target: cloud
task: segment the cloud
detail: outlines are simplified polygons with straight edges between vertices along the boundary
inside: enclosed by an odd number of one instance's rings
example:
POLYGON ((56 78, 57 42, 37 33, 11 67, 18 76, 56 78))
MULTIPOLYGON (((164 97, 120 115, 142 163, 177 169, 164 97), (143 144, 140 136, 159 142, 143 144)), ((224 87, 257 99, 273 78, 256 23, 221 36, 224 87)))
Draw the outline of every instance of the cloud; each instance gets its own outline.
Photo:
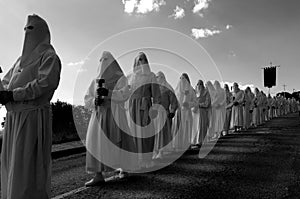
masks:
POLYGON ((180 19, 184 17, 185 16, 185 12, 184 9, 178 6, 176 6, 175 10, 174 8, 174 13, 168 17, 174 17, 174 19, 180 19))
POLYGON ((87 72, 87 69, 79 68, 77 71, 77 73, 80 73, 87 72))
POLYGON ((85 62, 85 60, 80 60, 82 61, 75 62, 71 62, 66 65, 68 66, 73 66, 71 67, 82 66, 85 62))
POLYGON ((202 38, 206 38, 210 36, 212 36, 216 34, 220 34, 222 32, 219 30, 211 30, 206 28, 204 29, 198 29, 194 28, 190 31, 192 31, 192 36, 197 39, 202 38))
POLYGON ((74 67, 78 67, 79 65, 79 67, 83 65, 84 64, 86 64, 84 63, 90 59, 87 58, 85 58, 77 62, 70 62, 66 65, 69 66, 74 67))
POLYGON ((228 30, 232 28, 233 26, 228 24, 227 26, 226 24, 226 29, 228 30))
POLYGON ((199 13, 202 11, 208 8, 209 4, 209 2, 212 0, 196 0, 194 1, 195 5, 193 9, 193 13, 197 13, 201 16, 203 16, 203 14, 199 13))
POLYGON ((229 54, 230 57, 236 57, 236 53, 234 51, 230 51, 229 54))
POLYGON ((156 11, 156 12, 159 11, 160 7, 161 6, 166 4, 165 0, 122 0, 122 2, 124 6, 124 12, 128 13, 129 14, 137 13, 138 14, 145 14, 149 12, 156 11))
POLYGON ((133 13, 136 6, 137 6, 138 2, 137 0, 122 0, 122 2, 124 5, 124 12, 129 13, 133 13))

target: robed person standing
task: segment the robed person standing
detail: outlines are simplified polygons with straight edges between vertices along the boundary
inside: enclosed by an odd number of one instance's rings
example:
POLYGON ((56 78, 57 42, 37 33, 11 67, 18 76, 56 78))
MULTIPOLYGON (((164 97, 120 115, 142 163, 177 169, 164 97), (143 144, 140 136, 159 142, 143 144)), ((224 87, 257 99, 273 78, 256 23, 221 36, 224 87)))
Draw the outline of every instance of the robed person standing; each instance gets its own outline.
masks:
POLYGON ((260 92, 257 87, 256 89, 255 87, 254 93, 254 97, 252 101, 252 105, 251 106, 253 111, 252 112, 252 125, 255 127, 259 125, 260 125, 261 109, 260 110, 261 102, 261 97, 260 92))
POLYGON ((37 15, 30 15, 25 26, 25 37, 22 54, 13 66, 4 77, 2 83, 5 89, 4 91, 0 91, 0 103, 6 106, 7 112, 3 138, 2 140, 1 163, 1 199, 45 199, 50 198, 51 170, 52 123, 52 118, 50 102, 55 91, 59 84, 61 68, 61 62, 50 42, 50 32, 46 21, 37 15))
POLYGON ((245 90, 245 94, 243 104, 243 127, 246 131, 250 126, 251 124, 251 116, 250 109, 253 98, 253 97, 250 87, 247 87, 245 90))
POLYGON ((175 117, 174 119, 174 123, 172 131, 174 139, 173 140, 173 148, 177 151, 183 151, 190 147, 192 138, 192 129, 193 121, 191 109, 192 108, 196 105, 195 100, 196 100, 196 96, 194 90, 190 84, 190 80, 187 74, 183 73, 181 76, 176 88, 175 91, 176 96, 179 103, 179 107, 175 117))
POLYGON ((86 156, 86 172, 95 174, 94 178, 87 182, 85 186, 93 186, 98 185, 104 182, 103 174, 119 168, 125 169, 126 171, 135 170, 137 166, 137 157, 134 157, 136 150, 135 142, 133 137, 131 137, 124 107, 124 102, 129 99, 130 93, 127 79, 119 65, 110 52, 104 51, 100 59, 96 77, 91 82, 84 98, 85 107, 93 111, 92 113, 87 131, 86 140, 87 155, 86 156), (98 81, 104 80, 104 87, 98 88, 98 81), (127 152, 131 152, 129 156, 127 152))
POLYGON ((195 121, 198 122, 198 130, 197 134, 193 137, 194 139, 193 143, 194 143, 200 146, 203 142, 205 137, 207 134, 207 132, 209 125, 210 111, 209 111, 211 107, 211 100, 209 92, 205 87, 203 81, 201 80, 199 80, 196 87, 197 93, 196 102, 196 106, 198 106, 198 111, 199 115, 198 120, 195 121))
POLYGON ((217 136, 215 131, 216 121, 216 106, 215 101, 216 103, 217 94, 216 90, 211 82, 212 81, 207 81, 206 84, 207 89, 208 89, 211 100, 211 104, 209 116, 209 125, 207 135, 207 141, 208 141, 213 138, 217 138, 215 137, 217 136), (213 103, 214 101, 214 105, 213 103))
POLYGON ((244 91, 240 90, 238 85, 239 84, 235 83, 233 85, 233 97, 234 97, 232 110, 231 123, 231 127, 232 127, 237 131, 241 130, 241 129, 243 126, 243 107, 244 95, 244 91))
POLYGON ((225 121, 224 120, 223 134, 225 135, 229 133, 230 127, 231 115, 233 103, 232 104, 233 98, 233 96, 229 89, 228 85, 226 84, 225 83, 224 88, 226 96, 226 107, 225 105, 226 110, 225 121))
POLYGON ((155 137, 155 131, 154 120, 157 117, 158 111, 153 108, 154 104, 161 104, 161 97, 160 88, 157 83, 156 76, 153 72, 151 72, 148 60, 146 54, 141 51, 137 56, 134 61, 133 72, 130 76, 129 80, 129 84, 131 88, 131 95, 129 101, 130 124, 130 128, 132 133, 137 139, 137 148, 139 155, 139 165, 143 168, 149 168, 153 166, 152 158, 153 154, 154 145, 155 137))
POLYGON ((219 81, 216 80, 214 83, 215 91, 216 91, 216 95, 214 100, 212 100, 212 107, 215 108, 215 112, 216 116, 215 121, 215 132, 217 137, 220 137, 223 130, 225 120, 226 112, 225 106, 226 104, 226 96, 225 91, 221 86, 219 82, 219 81))
POLYGON ((154 152, 153 159, 162 158, 163 152, 168 152, 171 150, 172 140, 173 139, 171 130, 172 126, 172 120, 175 115, 176 111, 178 107, 178 102, 176 97, 175 92, 171 85, 167 82, 166 78, 163 72, 159 71, 156 75, 157 79, 157 83, 159 84, 161 95, 161 103, 162 109, 159 109, 158 114, 158 118, 155 125, 157 134, 156 133, 155 142, 154 152))

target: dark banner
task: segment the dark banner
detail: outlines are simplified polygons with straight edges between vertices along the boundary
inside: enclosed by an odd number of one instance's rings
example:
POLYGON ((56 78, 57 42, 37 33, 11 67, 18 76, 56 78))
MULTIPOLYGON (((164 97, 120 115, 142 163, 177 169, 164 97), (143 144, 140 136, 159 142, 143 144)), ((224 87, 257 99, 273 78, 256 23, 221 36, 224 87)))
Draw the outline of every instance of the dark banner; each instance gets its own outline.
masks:
POLYGON ((272 67, 268 67, 264 68, 264 87, 270 88, 274 86, 276 86, 276 66, 272 67))

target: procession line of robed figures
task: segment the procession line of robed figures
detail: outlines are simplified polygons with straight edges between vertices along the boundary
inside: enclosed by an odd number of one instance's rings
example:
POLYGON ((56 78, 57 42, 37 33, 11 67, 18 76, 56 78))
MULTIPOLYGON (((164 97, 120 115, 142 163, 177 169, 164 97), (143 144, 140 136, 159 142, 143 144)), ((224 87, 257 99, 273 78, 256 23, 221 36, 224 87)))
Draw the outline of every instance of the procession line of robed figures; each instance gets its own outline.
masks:
MULTIPOLYGON (((86 137, 86 168, 87 172, 96 174, 85 186, 96 186, 105 182, 105 173, 112 172, 122 178, 130 172, 154 168, 153 160, 168 158, 168 154, 185 151, 192 146, 200 147, 204 144, 234 131, 238 131, 259 125, 270 119, 298 110, 299 103, 292 99, 286 99, 282 96, 275 97, 267 96, 256 88, 253 94, 249 87, 243 92, 235 82, 231 93, 227 84, 222 88, 220 82, 216 81, 212 82, 199 80, 194 89, 191 85, 188 74, 182 74, 175 89, 169 84, 163 72, 155 74, 151 71, 146 53, 140 52, 134 60, 133 73, 126 76, 118 63, 110 52, 104 51, 100 59, 97 74, 90 84, 84 97, 85 107, 92 110, 86 137)), ((6 107, 7 111, 2 143, 1 160, 1 199, 43 199, 50 198, 51 172, 52 120, 50 101, 59 84, 61 69, 61 63, 59 58, 50 42, 50 32, 46 21, 37 15, 29 15, 24 29, 25 35, 22 53, 15 63, 0 81, 0 103, 6 107)))

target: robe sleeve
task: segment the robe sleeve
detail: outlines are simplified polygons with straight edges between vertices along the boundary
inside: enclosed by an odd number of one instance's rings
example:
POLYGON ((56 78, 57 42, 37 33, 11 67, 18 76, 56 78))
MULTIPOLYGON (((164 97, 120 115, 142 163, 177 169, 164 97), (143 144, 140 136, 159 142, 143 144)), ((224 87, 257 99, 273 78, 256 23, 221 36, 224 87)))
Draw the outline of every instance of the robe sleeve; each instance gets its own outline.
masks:
POLYGON ((262 98, 263 97, 259 96, 257 98, 257 106, 261 107, 262 105, 262 98))
POLYGON ((201 108, 208 108, 211 104, 211 98, 208 92, 204 95, 205 100, 204 101, 204 102, 199 104, 201 108))
POLYGON ((254 95, 251 103, 252 108, 255 108, 255 105, 257 105, 257 97, 255 96, 254 95))
POLYGON ((198 105, 195 91, 191 89, 192 91, 190 95, 191 95, 191 99, 189 103, 189 107, 192 108, 197 106, 198 105))
POLYGON ((226 109, 228 109, 232 108, 233 104, 233 97, 231 93, 225 93, 226 97, 226 107, 225 105, 226 109))
POLYGON ((84 97, 84 100, 85 108, 92 110, 96 109, 95 108, 95 93, 96 87, 95 89, 96 84, 95 80, 93 80, 90 85, 84 97))
POLYGON ((2 87, 6 90, 7 90, 8 85, 12 76, 13 71, 14 67, 12 67, 5 75, 2 80, 1 83, 2 83, 2 87))
POLYGON ((242 104, 244 100, 244 96, 245 98, 244 93, 243 91, 240 91, 239 94, 238 94, 236 99, 234 100, 236 101, 240 104, 242 104))
POLYGON ((223 106, 221 107, 226 106, 226 96, 225 92, 221 94, 223 95, 220 97, 222 97, 221 100, 220 105, 223 106))
POLYGON ((151 78, 151 96, 153 99, 153 103, 156 104, 160 104, 161 100, 161 95, 159 86, 156 79, 155 75, 153 74, 151 78))
POLYGON ((173 92, 169 91, 168 90, 168 94, 170 103, 170 111, 171 113, 175 113, 178 108, 179 104, 177 98, 173 92))
POLYGON ((32 81, 27 83, 24 87, 19 87, 14 89, 13 92, 13 97, 15 101, 19 101, 32 100, 37 98, 50 91, 55 90, 58 86, 60 78, 61 64, 61 63, 58 57, 55 53, 50 53, 52 54, 44 55, 44 56, 41 61, 41 65, 39 66, 37 78, 32 81))
POLYGON ((10 82, 13 72, 16 66, 19 62, 20 60, 20 58, 18 58, 16 62, 13 66, 14 67, 11 67, 9 71, 6 73, 1 82, 4 89, 7 90, 9 82, 10 82))
POLYGON ((129 96, 130 96, 130 92, 128 84, 128 82, 127 78, 124 77, 122 80, 118 81, 118 82, 116 88, 119 88, 112 91, 110 91, 111 100, 115 101, 116 102, 123 102, 127 100, 128 100, 129 96))
POLYGON ((216 93, 215 93, 213 98, 211 100, 211 104, 214 108, 216 105, 217 99, 218 97, 216 93))
POLYGON ((215 104, 213 105, 217 107, 220 106, 224 106, 226 102, 226 96, 225 92, 218 92, 217 91, 216 96, 213 103, 215 104))
POLYGON ((251 106, 252 102, 252 98, 253 96, 251 94, 248 98, 248 105, 251 106))

